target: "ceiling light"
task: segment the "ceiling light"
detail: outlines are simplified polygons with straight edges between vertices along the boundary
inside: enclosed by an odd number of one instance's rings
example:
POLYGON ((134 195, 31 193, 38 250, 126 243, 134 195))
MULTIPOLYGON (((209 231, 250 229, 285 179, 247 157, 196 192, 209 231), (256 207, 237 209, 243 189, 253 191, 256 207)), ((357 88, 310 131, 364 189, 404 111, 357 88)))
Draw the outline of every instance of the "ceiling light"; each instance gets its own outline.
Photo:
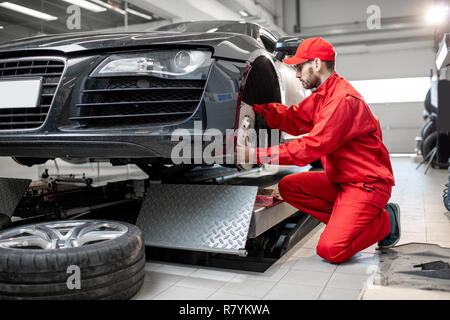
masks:
POLYGON ((4 29, 4 27, 2 26, 0 26, 0 29, 4 29))
POLYGON ((241 10, 240 9, 239 14, 244 17, 248 17, 249 15, 245 10, 241 10))
POLYGON ((107 9, 102 7, 85 0, 62 0, 62 1, 73 4, 85 9, 96 13, 98 12, 102 12, 107 11, 105 10, 107 9))
POLYGON ((8 2, 2 2, 1 4, 0 2, 0 7, 3 7, 20 13, 44 20, 48 21, 57 20, 57 17, 38 11, 22 6, 8 2))
POLYGON ((427 11, 426 19, 429 24, 438 24, 442 23, 447 20, 447 19, 449 15, 449 7, 441 4, 442 5, 437 5, 429 8, 428 13, 427 11))
POLYGON ((137 11, 129 8, 126 8, 126 11, 131 14, 135 15, 148 20, 152 20, 153 18, 150 16, 137 11))
POLYGON ((95 3, 99 5, 117 12, 123 15, 125 15, 126 14, 125 10, 123 10, 108 3, 101 0, 90 0, 90 1, 95 3))

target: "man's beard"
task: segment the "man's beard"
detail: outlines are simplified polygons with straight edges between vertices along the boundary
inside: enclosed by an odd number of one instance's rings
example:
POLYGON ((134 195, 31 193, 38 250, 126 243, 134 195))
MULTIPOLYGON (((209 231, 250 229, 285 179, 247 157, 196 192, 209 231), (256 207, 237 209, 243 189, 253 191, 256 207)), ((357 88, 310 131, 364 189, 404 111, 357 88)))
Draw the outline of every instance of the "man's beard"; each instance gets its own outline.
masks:
POLYGON ((307 79, 306 81, 300 80, 302 85, 305 90, 307 90, 315 88, 312 84, 311 86, 311 84, 307 79))
POLYGON ((300 79, 300 81, 305 90, 313 89, 317 87, 319 82, 319 79, 314 79, 314 77, 312 69, 310 69, 308 73, 309 73, 309 77, 308 78, 304 80, 300 79))

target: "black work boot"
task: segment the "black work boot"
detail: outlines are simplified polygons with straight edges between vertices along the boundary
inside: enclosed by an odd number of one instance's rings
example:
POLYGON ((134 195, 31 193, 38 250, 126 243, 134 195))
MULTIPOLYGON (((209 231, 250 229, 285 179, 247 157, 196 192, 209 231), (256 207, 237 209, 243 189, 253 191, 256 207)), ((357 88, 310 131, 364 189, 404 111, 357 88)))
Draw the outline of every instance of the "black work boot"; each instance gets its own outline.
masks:
POLYGON ((389 248, 395 246, 400 239, 401 230, 400 223, 400 206, 396 203, 388 203, 385 208, 389 212, 390 220, 390 232, 385 238, 378 242, 378 246, 381 248, 389 248))

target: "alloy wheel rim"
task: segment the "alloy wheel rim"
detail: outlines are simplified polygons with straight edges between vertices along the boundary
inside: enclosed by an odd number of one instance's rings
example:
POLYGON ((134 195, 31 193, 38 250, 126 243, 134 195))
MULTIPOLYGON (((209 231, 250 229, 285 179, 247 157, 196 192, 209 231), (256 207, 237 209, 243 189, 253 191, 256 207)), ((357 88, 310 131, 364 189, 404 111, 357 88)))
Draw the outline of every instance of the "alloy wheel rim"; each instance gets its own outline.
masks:
POLYGON ((121 236, 128 231, 128 227, 122 223, 110 221, 86 220, 74 220, 70 221, 65 221, 47 222, 15 227, 8 229, 0 233, 0 247, 14 249, 32 249, 53 250, 73 248, 90 245, 90 244, 112 240, 121 236))

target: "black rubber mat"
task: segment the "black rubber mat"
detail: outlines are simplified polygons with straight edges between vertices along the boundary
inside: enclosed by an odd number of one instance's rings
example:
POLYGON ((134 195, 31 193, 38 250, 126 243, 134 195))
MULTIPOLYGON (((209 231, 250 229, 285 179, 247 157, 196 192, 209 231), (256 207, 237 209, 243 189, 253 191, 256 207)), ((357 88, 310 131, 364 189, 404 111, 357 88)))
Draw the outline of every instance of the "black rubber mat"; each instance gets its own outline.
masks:
POLYGON ((379 266, 380 269, 379 285, 432 290, 450 291, 450 248, 445 248, 434 244, 414 243, 402 245, 389 249, 383 249, 379 266))

